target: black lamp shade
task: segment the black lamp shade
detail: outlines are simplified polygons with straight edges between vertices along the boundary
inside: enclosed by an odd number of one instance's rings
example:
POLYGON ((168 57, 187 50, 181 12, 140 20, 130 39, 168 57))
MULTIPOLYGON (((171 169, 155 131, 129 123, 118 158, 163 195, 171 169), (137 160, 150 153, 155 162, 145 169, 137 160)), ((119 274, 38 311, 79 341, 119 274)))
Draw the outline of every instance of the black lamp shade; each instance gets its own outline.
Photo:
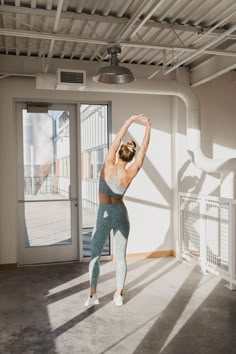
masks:
POLYGON ((108 54, 111 54, 110 64, 111 65, 100 68, 97 73, 93 78, 94 81, 107 84, 124 84, 129 83, 135 80, 135 78, 131 71, 127 68, 122 66, 119 66, 119 63, 117 58, 117 54, 120 53, 120 48, 114 47, 108 49, 108 54))

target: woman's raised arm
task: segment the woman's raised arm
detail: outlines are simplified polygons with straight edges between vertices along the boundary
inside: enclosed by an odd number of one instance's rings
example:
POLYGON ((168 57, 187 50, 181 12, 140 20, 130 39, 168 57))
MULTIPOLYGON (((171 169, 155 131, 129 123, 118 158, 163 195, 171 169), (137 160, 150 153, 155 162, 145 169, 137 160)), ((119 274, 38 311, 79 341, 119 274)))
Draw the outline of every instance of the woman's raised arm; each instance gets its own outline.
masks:
POLYGON ((143 116, 138 119, 138 120, 144 124, 146 126, 145 133, 139 152, 137 154, 135 161, 128 169, 128 171, 132 178, 136 175, 142 166, 146 153, 149 143, 150 139, 151 129, 150 120, 146 117, 143 116))
POLYGON ((132 116, 126 121, 117 134, 110 147, 107 153, 105 160, 105 162, 110 162, 114 164, 115 164, 116 158, 116 154, 120 146, 122 138, 123 138, 127 131, 129 127, 133 122, 138 120, 143 117, 144 119, 144 116, 142 115, 138 115, 136 116, 132 116))

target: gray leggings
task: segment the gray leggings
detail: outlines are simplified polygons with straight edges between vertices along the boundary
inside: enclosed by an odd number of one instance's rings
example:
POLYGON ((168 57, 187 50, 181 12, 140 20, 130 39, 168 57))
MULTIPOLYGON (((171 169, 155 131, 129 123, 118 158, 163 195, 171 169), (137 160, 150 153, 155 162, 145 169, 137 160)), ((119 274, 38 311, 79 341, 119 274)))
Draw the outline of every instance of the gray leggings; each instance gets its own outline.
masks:
POLYGON ((117 286, 118 289, 122 289, 124 286, 127 272, 126 255, 126 251, 128 238, 130 227, 129 220, 126 207, 122 201, 121 203, 111 204, 100 204, 98 209, 96 225, 95 226, 93 232, 91 244, 91 259, 89 265, 89 269, 90 283, 91 287, 97 286, 97 282, 100 270, 99 262, 103 247, 112 229, 114 234, 115 244, 116 264, 117 286))

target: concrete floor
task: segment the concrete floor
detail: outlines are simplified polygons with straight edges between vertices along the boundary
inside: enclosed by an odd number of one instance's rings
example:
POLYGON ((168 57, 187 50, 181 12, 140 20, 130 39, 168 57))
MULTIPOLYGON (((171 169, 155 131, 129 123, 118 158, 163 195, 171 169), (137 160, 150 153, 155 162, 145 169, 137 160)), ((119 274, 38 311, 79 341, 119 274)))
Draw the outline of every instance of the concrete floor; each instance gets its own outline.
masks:
POLYGON ((101 305, 88 309, 84 308, 83 304, 88 292, 88 264, 71 264, 21 268, 15 271, 0 271, 0 354, 10 354, 57 353, 64 354, 96 353, 143 354, 152 353, 175 354, 234 354, 236 349, 236 293, 224 288, 225 281, 211 274, 202 275, 197 266, 191 263, 182 263, 171 257, 165 258, 128 261, 128 272, 124 297, 125 305, 119 309, 113 305, 112 300, 115 283, 115 262, 102 262, 98 291, 101 305))

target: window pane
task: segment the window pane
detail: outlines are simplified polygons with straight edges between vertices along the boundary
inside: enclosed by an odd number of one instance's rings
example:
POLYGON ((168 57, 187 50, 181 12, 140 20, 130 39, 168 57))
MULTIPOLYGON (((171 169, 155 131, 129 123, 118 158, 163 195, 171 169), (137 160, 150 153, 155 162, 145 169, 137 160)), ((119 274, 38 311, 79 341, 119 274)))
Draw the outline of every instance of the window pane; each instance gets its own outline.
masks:
MULTIPOLYGON (((91 255, 91 241, 92 231, 96 221, 96 214, 98 206, 98 184, 100 171, 102 167, 108 146, 108 133, 107 128, 108 126, 107 121, 108 117, 107 110, 107 105, 87 105, 83 104, 81 107, 81 160, 82 182, 82 205, 83 211, 82 216, 83 238, 83 256, 86 257, 91 255)), ((108 240, 104 247, 102 255, 110 255, 110 240, 108 240)))
POLYGON ((47 113, 29 113, 23 109, 23 135, 24 169, 25 229, 25 246, 28 247, 71 243, 71 208, 70 201, 64 201, 64 199, 69 199, 70 173, 68 162, 70 158, 70 144, 69 129, 70 125, 69 112, 52 110, 47 113), (59 201, 51 201, 55 199, 59 201))
POLYGON ((25 247, 40 246, 52 245, 65 244, 71 244, 71 224, 70 201, 60 201, 56 202, 52 201, 50 202, 29 202, 25 203, 25 247))
POLYGON ((23 109, 23 140, 24 162, 24 194, 25 200, 52 199, 60 199, 69 198, 70 174, 69 167, 67 162, 70 157, 69 120, 69 112, 61 111, 50 111, 47 113, 29 113, 23 109))

